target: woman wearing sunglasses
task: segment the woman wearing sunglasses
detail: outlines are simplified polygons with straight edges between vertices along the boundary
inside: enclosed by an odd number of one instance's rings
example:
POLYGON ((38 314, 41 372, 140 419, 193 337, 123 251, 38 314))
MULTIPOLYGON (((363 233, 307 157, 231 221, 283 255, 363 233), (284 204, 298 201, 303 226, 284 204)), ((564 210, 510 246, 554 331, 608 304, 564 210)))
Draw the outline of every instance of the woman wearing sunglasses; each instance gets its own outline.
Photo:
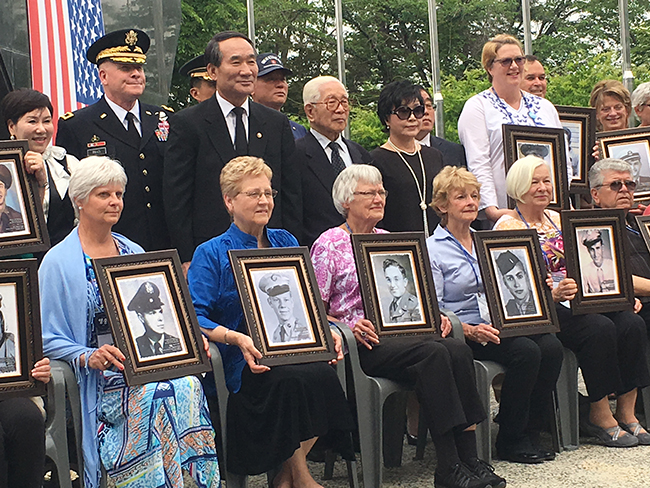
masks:
MULTIPOLYGON (((517 39, 509 35, 499 34, 484 45, 482 55, 482 63, 492 87, 470 98, 465 104, 458 122, 459 137, 466 151, 468 169, 475 174, 481 185, 481 201, 480 210, 484 210, 485 216, 492 223, 507 212, 507 197, 505 181, 506 174, 502 130, 504 124, 553 127, 561 128, 558 112, 550 102, 537 96, 521 91, 519 87, 523 77, 525 58, 521 44, 517 39)), ((569 182, 572 175, 570 163, 567 167, 569 182)))
POLYGON ((406 231, 424 231, 428 237, 440 220, 435 213, 428 205, 432 198, 432 184, 434 176, 443 168, 442 155, 437 149, 421 146, 416 140, 425 111, 424 102, 417 86, 408 81, 396 81, 383 88, 379 97, 377 112, 380 120, 389 136, 387 142, 371 152, 373 163, 382 173, 384 187, 391 195, 385 206, 382 228, 393 232, 406 231))

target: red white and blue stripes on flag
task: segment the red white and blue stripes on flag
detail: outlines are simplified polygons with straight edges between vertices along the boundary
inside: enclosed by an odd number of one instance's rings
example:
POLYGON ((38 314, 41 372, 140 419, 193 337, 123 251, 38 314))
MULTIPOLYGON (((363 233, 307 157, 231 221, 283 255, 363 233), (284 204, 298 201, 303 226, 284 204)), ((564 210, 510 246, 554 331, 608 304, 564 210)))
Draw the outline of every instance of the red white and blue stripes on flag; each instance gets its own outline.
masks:
POLYGON ((98 78, 96 66, 86 60, 85 55, 87 49, 93 42, 104 34, 101 0, 27 0, 33 88, 50 96, 54 110, 53 117, 55 121, 65 113, 96 102, 102 95, 102 88, 98 78))

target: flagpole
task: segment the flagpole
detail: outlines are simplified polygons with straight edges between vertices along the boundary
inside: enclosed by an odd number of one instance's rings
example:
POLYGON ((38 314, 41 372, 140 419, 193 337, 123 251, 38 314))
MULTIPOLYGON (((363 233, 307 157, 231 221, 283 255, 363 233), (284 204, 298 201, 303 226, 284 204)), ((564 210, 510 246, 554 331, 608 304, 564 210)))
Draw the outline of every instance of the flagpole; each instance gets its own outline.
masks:
POLYGON ((441 81, 439 51, 437 23, 436 0, 428 0, 428 13, 429 25, 430 47, 430 54, 432 65, 432 75, 433 101, 435 105, 435 132, 437 137, 444 138, 445 127, 444 126, 444 102, 441 90, 441 81))
MULTIPOLYGON (((628 0, 618 0, 619 10, 620 29, 622 60, 622 77, 623 83, 631 94, 634 90, 634 75, 631 69, 630 42, 629 31, 628 0)), ((629 127, 633 127, 635 122, 634 112, 632 112, 629 117, 628 124, 629 127)))
MULTIPOLYGON (((345 60, 344 42, 343 33, 342 4, 342 0, 334 0, 335 12, 335 19, 337 43, 337 64, 339 81, 346 87, 345 60)), ((349 125, 347 125, 344 131, 344 137, 349 138, 349 125)))
POLYGON ((531 23, 530 0, 522 0, 522 12, 524 32, 524 51, 526 55, 532 55, 532 46, 531 23))
POLYGON ((247 13, 248 35, 249 39, 251 40, 254 47, 256 43, 255 34, 255 29, 254 6, 254 0, 246 0, 247 8, 247 13))

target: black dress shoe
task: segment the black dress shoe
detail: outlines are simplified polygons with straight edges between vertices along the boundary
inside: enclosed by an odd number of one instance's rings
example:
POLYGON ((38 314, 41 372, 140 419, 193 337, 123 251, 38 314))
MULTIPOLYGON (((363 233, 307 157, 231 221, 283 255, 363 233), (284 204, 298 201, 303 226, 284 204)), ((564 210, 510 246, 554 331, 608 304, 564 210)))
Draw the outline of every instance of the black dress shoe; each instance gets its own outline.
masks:
POLYGON ((473 462, 465 464, 471 472, 479 478, 489 483, 492 488, 505 488, 506 484, 506 480, 496 474, 493 466, 486 462, 477 458, 473 462))
POLYGON ((417 446, 418 442, 418 437, 407 432, 406 434, 407 440, 408 445, 415 446, 417 446))
POLYGON ((541 452, 533 449, 534 450, 526 450, 522 451, 514 450, 498 450, 497 452, 499 459, 517 463, 528 464, 538 464, 544 462, 544 458, 541 452))
POLYGON ((434 484, 435 488, 492 488, 489 483, 473 474, 464 464, 458 463, 450 468, 444 474, 436 470, 434 477, 434 484))
POLYGON ((556 455, 557 454, 553 451, 549 451, 545 449, 541 448, 538 447, 537 449, 540 455, 544 461, 551 461, 555 459, 556 455))

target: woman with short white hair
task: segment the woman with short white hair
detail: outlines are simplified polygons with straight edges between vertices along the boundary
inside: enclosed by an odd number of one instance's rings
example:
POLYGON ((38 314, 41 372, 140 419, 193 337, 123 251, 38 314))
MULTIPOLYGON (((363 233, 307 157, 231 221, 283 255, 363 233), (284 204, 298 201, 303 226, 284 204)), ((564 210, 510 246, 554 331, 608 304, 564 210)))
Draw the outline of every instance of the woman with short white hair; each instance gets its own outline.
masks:
POLYGON ((641 84, 633 91, 631 98, 631 103, 635 113, 636 118, 641 122, 639 127, 645 127, 650 126, 650 82, 646 82, 641 84))
POLYGON ((68 189, 79 223, 68 236, 45 255, 39 273, 44 353, 53 358, 66 361, 71 365, 79 382, 82 411, 82 444, 84 463, 84 486, 92 488, 99 486, 101 464, 120 487, 161 486, 183 487, 182 468, 189 471, 200 488, 218 488, 220 479, 212 426, 206 401, 199 380, 193 376, 129 387, 125 383, 123 375, 125 356, 113 343, 110 329, 92 263, 93 259, 145 252, 139 245, 111 231, 121 216, 127 177, 120 163, 105 157, 94 156, 83 159, 73 172, 68 189))
MULTIPOLYGON (((436 449, 437 461, 434 484, 438 488, 484 488, 488 486, 503 488, 506 484, 504 479, 495 474, 492 466, 477 458, 475 430, 476 424, 487 418, 476 390, 472 352, 465 343, 455 338, 436 339, 431 334, 379 340, 374 324, 365 317, 351 241, 351 234, 387 233, 375 227, 383 217, 387 195, 379 169, 366 165, 352 165, 341 172, 334 183, 332 193, 335 206, 346 219, 345 223, 324 232, 313 244, 311 254, 319 287, 328 315, 350 327, 356 339, 361 365, 366 374, 415 385, 415 389, 436 449)), ((418 307, 408 298, 398 300, 397 313, 411 316, 418 307)), ((442 326, 442 337, 447 336, 452 328, 449 320, 444 316, 442 326)), ((400 266, 390 263, 386 268, 400 266)))
POLYGON ((640 425, 635 415, 635 406, 638 389, 650 385, 650 377, 646 360, 647 335, 644 320, 631 311, 596 314, 574 315, 566 303, 574 298, 578 290, 575 280, 566 277, 566 265, 560 214, 548 209, 553 189, 549 169, 544 160, 535 156, 528 156, 515 162, 506 176, 507 193, 518 203, 515 208, 499 219, 495 225, 495 230, 523 229, 536 229, 548 271, 552 276, 554 286, 552 293, 556 306, 560 329, 557 335, 563 345, 575 353, 585 381, 590 403, 589 417, 581 420, 581 430, 586 434, 599 439, 604 445, 612 447, 631 447, 640 444, 650 444, 650 435, 640 425), (613 393, 617 395, 615 414, 611 413, 608 396, 613 393))

